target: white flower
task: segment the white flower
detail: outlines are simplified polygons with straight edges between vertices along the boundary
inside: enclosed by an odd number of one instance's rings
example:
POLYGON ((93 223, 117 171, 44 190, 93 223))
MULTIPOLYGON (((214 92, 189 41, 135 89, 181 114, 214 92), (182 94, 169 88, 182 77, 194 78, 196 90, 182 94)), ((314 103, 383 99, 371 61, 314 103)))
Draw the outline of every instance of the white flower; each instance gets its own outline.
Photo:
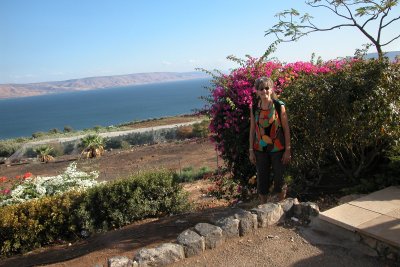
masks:
POLYGON ((32 199, 63 193, 74 189, 83 191, 100 183, 96 180, 100 174, 95 171, 89 173, 78 171, 76 162, 72 162, 66 169, 65 172, 57 176, 43 177, 37 177, 33 179, 27 179, 21 184, 12 190, 10 195, 6 198, 0 201, 0 206, 4 206, 12 204, 19 203, 32 199))

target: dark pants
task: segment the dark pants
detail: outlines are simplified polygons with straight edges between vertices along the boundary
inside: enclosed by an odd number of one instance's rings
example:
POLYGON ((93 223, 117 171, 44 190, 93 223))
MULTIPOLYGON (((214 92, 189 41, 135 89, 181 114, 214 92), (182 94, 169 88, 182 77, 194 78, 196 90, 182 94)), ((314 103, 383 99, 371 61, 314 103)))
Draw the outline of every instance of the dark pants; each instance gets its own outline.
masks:
POLYGON ((274 193, 280 193, 285 185, 283 176, 284 172, 284 166, 282 162, 282 158, 284 151, 278 152, 266 152, 254 151, 256 158, 257 180, 257 190, 260 195, 267 195, 271 187, 273 181, 274 181, 274 193), (271 165, 273 172, 273 180, 271 179, 271 165))

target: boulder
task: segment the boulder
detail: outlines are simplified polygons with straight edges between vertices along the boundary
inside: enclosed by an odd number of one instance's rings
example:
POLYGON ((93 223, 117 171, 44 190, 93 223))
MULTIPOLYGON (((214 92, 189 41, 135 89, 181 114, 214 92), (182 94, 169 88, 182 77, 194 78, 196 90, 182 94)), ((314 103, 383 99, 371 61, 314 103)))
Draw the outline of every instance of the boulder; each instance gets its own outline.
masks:
POLYGON ((299 202, 297 198, 287 198, 283 200, 277 203, 281 206, 283 211, 286 215, 286 217, 291 217, 293 212, 293 209, 294 205, 298 205, 299 203, 299 202))
POLYGON ((260 205, 256 208, 252 209, 251 211, 257 215, 258 225, 260 227, 267 227, 267 226, 275 224, 281 220, 284 216, 284 212, 281 206, 277 204, 273 203, 268 203, 266 204, 260 205))
POLYGON ((170 243, 165 243, 157 247, 148 249, 144 248, 139 250, 135 255, 134 260, 138 262, 139 266, 143 267, 152 266, 164 266, 178 261, 185 258, 184 249, 182 245, 170 243))
POLYGON ((221 218, 215 221, 215 224, 221 228, 223 232, 224 237, 227 238, 238 237, 239 235, 239 226, 240 220, 235 218, 232 216, 225 218, 221 218))
POLYGON ((243 236, 253 231, 253 230, 258 228, 257 215, 245 210, 239 210, 234 216, 234 218, 239 220, 239 236, 243 236))
POLYGON ((136 267, 138 266, 137 262, 132 261, 132 260, 127 257, 121 256, 114 256, 116 257, 109 258, 108 261, 108 267, 136 267))
POLYGON ((205 247, 208 249, 212 249, 218 246, 224 242, 224 238, 222 232, 223 232, 221 228, 217 226, 211 224, 205 223, 199 223, 195 225, 195 229, 197 233, 198 233, 205 238, 205 247))
POLYGON ((205 249, 205 238, 202 236, 191 230, 186 230, 180 234, 177 239, 177 243, 183 246, 186 258, 187 257, 188 257, 202 253, 205 249))

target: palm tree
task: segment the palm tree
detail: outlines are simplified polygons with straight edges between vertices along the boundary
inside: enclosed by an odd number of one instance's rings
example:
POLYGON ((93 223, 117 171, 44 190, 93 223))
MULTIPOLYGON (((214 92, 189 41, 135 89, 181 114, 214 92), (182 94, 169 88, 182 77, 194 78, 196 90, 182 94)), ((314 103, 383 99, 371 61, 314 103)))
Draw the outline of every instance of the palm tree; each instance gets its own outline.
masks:
POLYGON ((104 139, 100 136, 95 134, 93 135, 88 135, 82 138, 81 141, 81 146, 85 148, 84 149, 81 154, 86 156, 86 158, 90 158, 100 156, 104 153, 104 139))
POLYGON ((54 160, 54 157, 49 154, 52 152, 53 148, 47 145, 41 145, 43 146, 36 147, 34 150, 35 153, 37 153, 37 156, 41 162, 45 162, 46 163, 54 160))

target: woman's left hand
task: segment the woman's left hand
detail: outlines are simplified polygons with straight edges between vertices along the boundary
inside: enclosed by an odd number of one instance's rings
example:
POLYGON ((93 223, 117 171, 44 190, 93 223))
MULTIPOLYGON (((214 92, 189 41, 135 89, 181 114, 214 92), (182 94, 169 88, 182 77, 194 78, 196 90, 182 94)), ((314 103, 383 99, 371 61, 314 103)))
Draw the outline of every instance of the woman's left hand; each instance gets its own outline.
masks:
POLYGON ((289 149, 285 150, 285 151, 282 157, 282 163, 284 164, 288 164, 291 160, 291 154, 290 149, 289 149))

